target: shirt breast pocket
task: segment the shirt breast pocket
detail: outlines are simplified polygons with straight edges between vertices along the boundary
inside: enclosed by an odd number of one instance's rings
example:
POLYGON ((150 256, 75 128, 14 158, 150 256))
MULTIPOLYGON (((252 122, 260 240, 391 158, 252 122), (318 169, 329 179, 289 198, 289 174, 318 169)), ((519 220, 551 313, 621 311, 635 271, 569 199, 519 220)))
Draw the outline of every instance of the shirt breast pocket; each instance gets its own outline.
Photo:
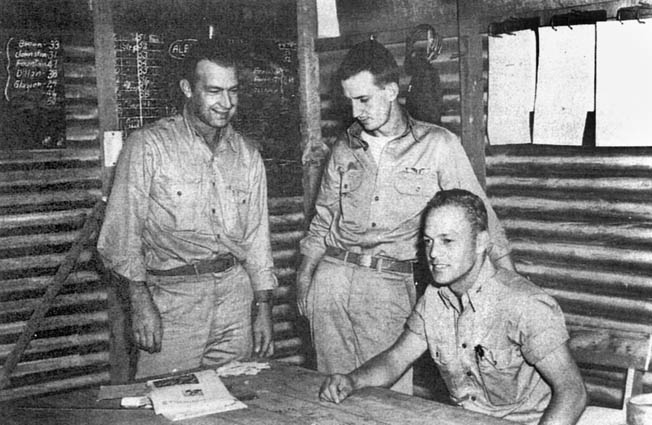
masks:
POLYGON ((201 184, 200 180, 187 180, 180 182, 172 183, 169 187, 169 195, 172 200, 171 204, 172 208, 168 212, 174 219, 175 229, 181 231, 193 230, 196 228, 198 216, 198 210, 201 206, 200 202, 201 184))
POLYGON ((501 406, 513 404, 519 401, 522 397, 523 389, 519 379, 519 373, 524 363, 524 360, 518 348, 514 347, 503 349, 499 349, 482 347, 481 354, 476 353, 476 357, 478 364, 480 374, 488 401, 495 406, 501 406))
POLYGON ((361 186, 363 181, 363 171, 359 170, 348 170, 343 173, 341 178, 340 187, 341 213, 345 222, 359 223, 364 220, 366 208, 364 204, 368 204, 363 198, 360 193, 361 186))
POLYGON ((246 233, 250 208, 251 196, 251 190, 245 184, 234 183, 228 186, 227 191, 228 202, 224 203, 222 211, 227 233, 231 237, 237 239, 242 239, 246 233))
POLYGON ((394 203, 408 214, 416 214, 420 212, 439 189, 438 181, 435 175, 431 174, 421 174, 410 171, 402 171, 395 176, 394 187, 401 202, 394 203))

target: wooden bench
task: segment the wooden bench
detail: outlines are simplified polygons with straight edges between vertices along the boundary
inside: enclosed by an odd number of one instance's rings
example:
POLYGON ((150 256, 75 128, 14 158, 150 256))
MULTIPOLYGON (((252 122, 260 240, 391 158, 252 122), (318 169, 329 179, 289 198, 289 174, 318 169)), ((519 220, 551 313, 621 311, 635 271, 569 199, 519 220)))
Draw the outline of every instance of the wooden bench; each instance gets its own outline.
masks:
MULTIPOLYGON (((649 370, 652 353, 652 326, 649 331, 628 329, 627 330, 593 326, 588 323, 586 319, 579 324, 567 319, 570 336, 569 346, 577 363, 581 366, 589 366, 593 365, 627 370, 622 401, 619 409, 602 407, 591 405, 587 407, 578 424, 583 425, 625 425, 626 421, 625 407, 629 398, 643 391, 643 374, 649 370)), ((591 403, 591 392, 589 387, 589 403, 591 403)))

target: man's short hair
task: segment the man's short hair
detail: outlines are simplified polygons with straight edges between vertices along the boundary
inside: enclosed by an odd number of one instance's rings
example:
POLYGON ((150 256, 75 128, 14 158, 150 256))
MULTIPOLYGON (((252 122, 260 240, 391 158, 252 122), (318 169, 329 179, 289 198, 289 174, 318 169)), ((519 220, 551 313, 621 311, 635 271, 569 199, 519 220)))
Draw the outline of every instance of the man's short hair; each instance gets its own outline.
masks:
POLYGON ((207 60, 216 64, 222 67, 239 69, 239 58, 232 46, 225 42, 213 40, 201 40, 192 46, 189 52, 184 59, 183 73, 182 78, 187 80, 193 87, 196 80, 196 68, 198 63, 203 60, 207 60))
POLYGON ((428 203, 424 212, 424 220, 432 211, 445 206, 456 206, 461 208, 464 212, 466 217, 470 224, 475 235, 488 229, 488 220, 486 208, 481 198, 474 194, 466 190, 460 189, 452 189, 438 192, 428 203))
POLYGON ((392 53, 380 43, 372 39, 357 44, 351 48, 340 65, 338 72, 339 81, 343 81, 363 71, 369 71, 374 77, 376 85, 381 86, 392 82, 399 83, 400 70, 392 53))

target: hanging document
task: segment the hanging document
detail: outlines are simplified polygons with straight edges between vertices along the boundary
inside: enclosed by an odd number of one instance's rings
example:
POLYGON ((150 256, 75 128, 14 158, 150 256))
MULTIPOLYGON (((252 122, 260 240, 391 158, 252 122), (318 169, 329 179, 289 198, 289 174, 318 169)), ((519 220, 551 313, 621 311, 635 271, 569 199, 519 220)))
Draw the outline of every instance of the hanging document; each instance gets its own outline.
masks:
POLYGON ((488 116, 487 129, 490 144, 494 145, 531 143, 530 120, 530 115, 534 108, 536 73, 536 38, 533 30, 524 30, 512 33, 489 37, 489 72, 488 95, 488 116))
POLYGON ((539 63, 536 92, 533 137, 534 144, 571 145, 582 145, 587 113, 594 110, 595 99, 594 94, 595 70, 595 25, 585 25, 549 27, 539 28, 539 63))
POLYGON ((652 146, 652 86, 650 79, 652 72, 652 18, 639 21, 635 20, 598 22, 597 27, 596 81, 596 146, 652 146))

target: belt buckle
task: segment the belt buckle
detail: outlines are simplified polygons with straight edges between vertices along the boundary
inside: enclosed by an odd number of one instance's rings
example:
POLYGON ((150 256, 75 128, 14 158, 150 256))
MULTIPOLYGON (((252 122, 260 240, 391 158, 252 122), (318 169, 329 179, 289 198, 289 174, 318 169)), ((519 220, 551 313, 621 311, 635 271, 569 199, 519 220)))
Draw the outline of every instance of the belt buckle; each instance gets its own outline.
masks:
POLYGON ((373 258, 371 255, 367 254, 360 254, 359 260, 359 264, 360 266, 370 268, 372 264, 372 260, 373 258))

